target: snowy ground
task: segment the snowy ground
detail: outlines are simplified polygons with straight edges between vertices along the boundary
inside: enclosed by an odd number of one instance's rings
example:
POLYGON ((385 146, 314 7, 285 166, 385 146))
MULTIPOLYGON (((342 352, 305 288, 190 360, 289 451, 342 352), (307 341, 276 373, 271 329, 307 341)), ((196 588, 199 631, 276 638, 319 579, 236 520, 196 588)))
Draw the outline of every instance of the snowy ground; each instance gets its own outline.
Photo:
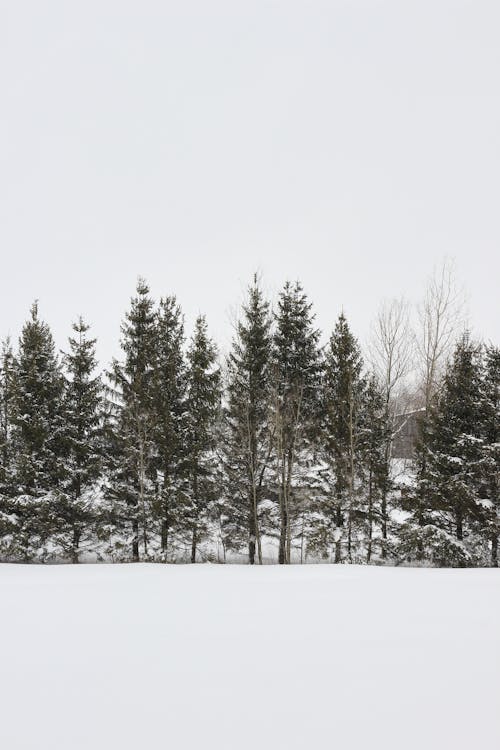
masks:
POLYGON ((422 570, 335 566, 256 567, 230 566, 92 565, 76 567, 0 565, 0 747, 9 750, 139 750, 152 748, 245 750, 249 748, 280 750, 317 748, 407 750, 500 748, 500 572, 492 570, 422 570))

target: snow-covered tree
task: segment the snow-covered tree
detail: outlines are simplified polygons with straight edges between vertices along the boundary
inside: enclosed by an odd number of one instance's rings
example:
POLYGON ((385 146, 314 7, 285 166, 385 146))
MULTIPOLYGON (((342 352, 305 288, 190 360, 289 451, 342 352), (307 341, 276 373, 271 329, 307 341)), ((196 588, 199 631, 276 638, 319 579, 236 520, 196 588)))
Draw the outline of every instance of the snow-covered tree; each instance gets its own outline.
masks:
POLYGON ((281 564, 290 562, 294 522, 301 518, 301 512, 308 501, 308 491, 307 473, 312 456, 319 409, 320 383, 321 368, 318 344, 319 333, 314 326, 314 316, 311 311, 312 306, 298 281, 294 285, 287 281, 279 297, 273 345, 273 422, 275 479, 280 519, 279 540, 279 560, 281 564))
POLYGON ((218 471, 216 450, 217 426, 221 396, 220 371, 217 365, 217 351, 207 332, 207 325, 204 317, 199 315, 188 352, 186 415, 186 449, 185 470, 187 482, 186 493, 189 501, 185 521, 191 536, 191 563, 196 562, 197 549, 199 544, 207 533, 211 512, 218 488, 218 471))
POLYGON ((47 553, 46 546, 56 527, 54 512, 54 496, 62 487, 62 481, 65 475, 64 446, 65 413, 64 406, 64 381, 51 332, 47 324, 38 318, 38 304, 34 303, 31 309, 31 317, 24 325, 20 339, 13 381, 12 439, 13 453, 13 486, 15 497, 12 508, 13 515, 16 519, 16 544, 26 558, 47 553))
POLYGON ((11 535, 15 528, 10 515, 11 500, 13 492, 13 456, 12 433, 12 415, 13 407, 15 362, 10 340, 6 339, 2 344, 0 355, 0 555, 3 548, 9 546, 11 535))
POLYGON ((483 432, 484 448, 481 472, 481 494, 484 499, 485 523, 485 532, 491 544, 491 562, 494 567, 498 567, 498 540, 500 533, 500 401, 500 348, 493 346, 488 346, 485 351, 483 377, 483 432))
POLYGON ((477 548, 478 532, 484 524, 485 513, 480 494, 485 442, 483 433, 484 415, 484 402, 482 390, 482 372, 481 347, 466 333, 459 340, 433 406, 424 421, 418 455, 417 484, 409 497, 409 518, 403 530, 403 550, 419 559, 426 559, 441 565, 470 565, 482 554, 477 548))
POLYGON ((98 482, 102 469, 102 385, 100 377, 96 374, 95 339, 88 338, 89 327, 81 317, 73 326, 74 336, 69 338, 69 352, 63 357, 67 376, 64 395, 64 451, 65 473, 57 501, 57 540, 64 551, 70 554, 73 562, 78 563, 81 542, 91 540, 97 509, 98 482))
POLYGON ((156 315, 148 286, 144 280, 139 279, 136 292, 122 327, 121 345, 124 355, 123 362, 114 360, 110 374, 112 388, 110 392, 111 412, 107 422, 107 443, 108 475, 107 496, 110 503, 109 513, 111 526, 118 532, 125 533, 125 540, 117 542, 123 555, 128 545, 132 560, 138 561, 141 541, 144 555, 148 555, 148 538, 151 522, 151 506, 153 498, 151 471, 154 454, 154 433, 156 422, 154 380, 157 366, 155 345, 156 337, 156 315))
POLYGON ((269 480, 270 457, 272 442, 272 425, 270 420, 271 388, 271 318, 269 304, 264 298, 256 276, 254 276, 236 330, 227 364, 227 401, 224 417, 224 464, 227 478, 226 487, 225 509, 226 525, 230 528, 235 547, 244 539, 248 543, 249 564, 254 564, 256 553, 260 564, 262 559, 260 506, 269 480))
POLYGON ((153 405, 155 416, 154 441, 155 453, 154 463, 156 491, 154 507, 155 517, 160 527, 162 556, 166 559, 174 533, 181 528, 187 500, 185 490, 186 474, 185 465, 187 444, 186 425, 186 365, 183 354, 184 338, 184 327, 182 313, 175 297, 171 296, 160 301, 155 333, 156 360, 154 380, 154 400, 153 405))
POLYGON ((363 364, 359 345, 350 329, 343 312, 339 317, 326 349, 322 395, 323 416, 322 433, 323 456, 327 466, 328 488, 327 496, 330 507, 330 514, 335 530, 335 562, 340 562, 342 557, 342 547, 345 546, 348 559, 352 562, 353 535, 356 518, 359 512, 357 481, 360 459, 360 423, 363 404, 364 384, 362 372, 363 364))

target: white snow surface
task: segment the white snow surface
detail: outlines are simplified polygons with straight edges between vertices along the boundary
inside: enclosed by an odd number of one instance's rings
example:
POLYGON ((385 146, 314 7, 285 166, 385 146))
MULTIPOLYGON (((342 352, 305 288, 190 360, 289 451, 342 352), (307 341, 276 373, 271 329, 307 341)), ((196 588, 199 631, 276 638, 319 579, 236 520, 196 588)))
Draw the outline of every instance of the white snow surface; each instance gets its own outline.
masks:
POLYGON ((7 750, 148 750, 152 748, 246 750, 285 750, 317 748, 408 750, 453 750, 500 746, 500 572, 493 570, 446 570, 319 565, 254 567, 222 565, 173 566, 140 564, 129 565, 43 566, 0 565, 0 748, 7 750))

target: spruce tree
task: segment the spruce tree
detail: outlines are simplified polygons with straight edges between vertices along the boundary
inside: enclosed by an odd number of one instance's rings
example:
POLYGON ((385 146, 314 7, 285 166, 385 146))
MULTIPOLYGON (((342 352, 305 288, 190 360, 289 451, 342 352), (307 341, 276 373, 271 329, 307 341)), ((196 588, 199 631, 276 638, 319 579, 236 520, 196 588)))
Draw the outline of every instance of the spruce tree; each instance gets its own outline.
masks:
POLYGON ((387 536, 387 510, 386 506, 387 490, 390 484, 386 447, 391 435, 391 427, 383 391, 374 375, 367 379, 363 393, 358 428, 358 446, 360 458, 360 470, 365 500, 364 509, 367 540, 366 561, 371 562, 375 538, 374 533, 376 522, 380 522, 382 534, 382 556, 384 556, 387 536))
POLYGON ((81 541, 90 536, 96 515, 96 503, 97 485, 102 469, 102 386, 100 377, 96 373, 95 340, 87 337, 89 327, 81 317, 73 326, 74 336, 69 338, 70 352, 63 357, 67 376, 64 398, 65 404, 64 454, 65 464, 65 476, 57 508, 59 517, 58 540, 64 550, 71 555, 72 562, 78 563, 81 541))
POLYGON ((195 329, 187 356, 188 361, 186 410, 187 414, 186 445, 186 456, 187 494, 190 501, 186 519, 191 536, 191 562, 195 563, 198 545, 207 531, 211 507, 216 498, 217 484, 217 458, 216 454, 217 440, 217 420, 220 409, 220 369, 216 366, 217 352, 215 345, 208 336, 206 321, 202 315, 197 318, 195 329))
POLYGON ((160 526, 162 556, 166 559, 173 534, 180 529, 187 499, 185 491, 186 477, 185 469, 186 451, 186 366, 183 353, 184 339, 184 327, 182 313, 175 297, 171 296, 161 300, 155 329, 156 343, 156 368, 153 384, 155 419, 154 439, 155 453, 154 465, 156 490, 155 505, 155 514, 160 526))
POLYGON ((11 344, 8 338, 2 344, 0 355, 0 494, 8 494, 11 487, 12 463, 12 416, 14 389, 14 376, 15 362, 11 344))
POLYGON ((13 488, 13 457, 12 434, 12 422, 14 373, 15 363, 10 340, 6 339, 2 344, 0 355, 0 554, 3 549, 8 548, 15 527, 12 522, 10 513, 13 488))
POLYGON ((323 407, 322 444, 329 477, 329 499, 335 539, 335 562, 341 562, 342 537, 345 537, 348 560, 352 561, 353 531, 358 511, 357 504, 356 478, 359 470, 360 434, 360 425, 364 396, 363 365, 360 349, 357 341, 351 332, 343 312, 339 317, 326 349, 322 395, 323 407))
POLYGON ((403 530, 403 551, 408 555, 415 554, 418 560, 426 559, 439 565, 468 565, 478 559, 477 532, 484 522, 484 509, 481 502, 481 482, 485 441, 481 430, 484 420, 484 400, 482 396, 482 374, 481 349, 466 332, 457 343, 453 358, 448 367, 434 405, 425 419, 417 455, 418 463, 416 485, 407 502, 408 519, 403 530))
POLYGON ((276 318, 276 328, 273 341, 273 409, 274 453, 280 525, 279 534, 279 564, 291 562, 291 545, 294 532, 293 526, 301 510, 307 490, 307 481, 303 475, 307 470, 308 453, 313 450, 315 431, 314 427, 318 415, 320 375, 321 371, 318 345, 319 333, 314 327, 314 316, 311 311, 312 307, 299 282, 292 284, 287 281, 279 297, 276 318))
POLYGON ((143 279, 139 279, 134 297, 121 329, 122 333, 121 346, 124 353, 124 362, 114 361, 110 373, 111 389, 111 415, 107 422, 109 479, 107 493, 111 503, 110 513, 112 522, 118 530, 131 531, 130 541, 132 561, 139 561, 139 545, 142 540, 143 553, 147 556, 153 487, 151 479, 151 469, 154 457, 154 434, 156 423, 154 381, 157 367, 156 340, 156 315, 148 286, 143 279))
POLYGON ((481 483, 485 512, 485 533, 491 545, 491 565, 498 568, 498 540, 500 532, 500 496, 499 487, 500 463, 500 348, 493 346, 488 346, 485 351, 483 375, 483 430, 484 450, 481 471, 481 483))
POLYGON ((45 553, 43 545, 47 543, 56 529, 56 521, 53 510, 54 493, 60 491, 65 472, 64 459, 64 434, 65 418, 63 393, 64 382, 50 329, 38 316, 38 306, 35 302, 31 309, 31 319, 23 326, 14 376, 13 419, 12 440, 14 455, 14 480, 16 498, 14 512, 18 522, 17 539, 22 554, 26 557, 45 553))
POLYGON ((262 563, 261 524, 259 509, 269 482, 270 455, 272 444, 272 425, 270 420, 271 390, 271 319, 269 303, 265 300, 256 274, 244 304, 227 363, 227 400, 224 423, 224 462, 227 480, 226 487, 225 520, 233 538, 233 546, 238 546, 241 540, 245 540, 248 546, 249 564, 254 564, 257 551, 258 562, 262 563))

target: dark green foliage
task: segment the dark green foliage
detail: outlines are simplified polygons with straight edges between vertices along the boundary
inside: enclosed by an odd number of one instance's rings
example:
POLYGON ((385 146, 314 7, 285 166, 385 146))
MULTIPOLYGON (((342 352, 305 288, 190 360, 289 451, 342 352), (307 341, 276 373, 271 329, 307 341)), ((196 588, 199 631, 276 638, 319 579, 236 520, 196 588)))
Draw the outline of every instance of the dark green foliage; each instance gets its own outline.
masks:
MULTIPOLYGON (((371 562, 375 542, 374 531, 376 524, 383 529, 385 510, 384 504, 391 485, 389 466, 386 447, 390 439, 391 429, 386 402, 381 388, 375 377, 371 375, 365 383, 361 412, 359 417, 357 446, 359 454, 360 481, 362 488, 363 498, 360 516, 364 524, 364 535, 366 539, 366 561, 371 562)), ((382 544, 381 554, 383 558, 386 542, 382 531, 380 540, 382 544)))
POLYGON ((62 489, 62 484, 65 474, 65 440, 64 380, 49 327, 38 318, 38 307, 36 303, 32 306, 30 320, 24 325, 19 343, 19 349, 13 376, 12 421, 12 484, 15 495, 11 504, 11 515, 15 518, 17 541, 27 559, 43 549, 57 525, 53 510, 54 498, 62 489))
POLYGON ((446 550, 462 548, 462 555, 450 554, 447 564, 463 564, 474 559, 473 555, 478 555, 476 537, 487 522, 488 513, 483 504, 482 487, 484 481, 485 455, 490 455, 485 432, 486 407, 484 394, 482 348, 465 333, 458 343, 452 361, 448 367, 434 407, 426 417, 423 425, 421 443, 418 450, 418 470, 416 486, 408 504, 409 519, 402 533, 407 550, 408 540, 417 539, 417 545, 414 551, 418 559, 445 560, 444 548, 437 554, 434 539, 447 539, 446 550), (436 527, 440 533, 429 534, 428 526, 436 527), (427 543, 430 538, 434 541, 430 548, 427 543))
POLYGON ((224 416, 224 464, 226 472, 226 496, 224 524, 234 545, 248 544, 249 564, 255 563, 255 554, 262 562, 260 508, 268 480, 272 435, 272 426, 270 421, 271 379, 271 320, 269 304, 264 298, 256 276, 255 276, 242 311, 227 364, 227 406, 224 416))
POLYGON ((500 348, 492 346, 485 349, 483 384, 483 422, 482 435, 484 442, 484 447, 480 468, 480 494, 484 515, 484 531, 490 537, 491 547, 491 562, 493 566, 498 567, 498 540, 500 533, 500 494, 499 490, 500 460, 500 348))
POLYGON ((187 382, 186 367, 183 354, 184 338, 184 328, 181 310, 174 296, 161 300, 156 325, 156 368, 153 384, 154 412, 155 416, 154 437, 155 458, 153 463, 155 474, 156 493, 154 508, 156 521, 160 527, 161 539, 161 550, 165 559, 168 553, 172 534, 183 527, 183 519, 187 505, 186 485, 186 390, 187 382))
MULTIPOLYGON (((152 497, 151 469, 154 456, 154 440, 156 424, 155 397, 155 380, 157 364, 156 347, 156 315, 147 284, 140 279, 122 328, 121 344, 124 355, 124 362, 114 361, 110 375, 112 385, 110 411, 106 430, 108 441, 108 473, 107 496, 111 503, 109 512, 114 530, 120 529, 126 533, 126 544, 130 550, 130 557, 135 561, 139 560, 139 550, 141 541, 144 556, 148 554, 148 534, 150 522, 152 497)), ((127 548, 122 540, 117 540, 121 554, 127 548)))
POLYGON ((336 529, 335 561, 340 563, 342 546, 340 531, 345 538, 347 557, 351 560, 353 530, 358 510, 356 478, 360 468, 360 435, 365 383, 362 377, 363 364, 358 343, 351 332, 343 312, 339 317, 326 351, 323 392, 323 417, 322 432, 325 460, 329 470, 329 489, 328 498, 330 502, 332 523, 336 529))
POLYGON ((15 362, 10 340, 6 339, 2 344, 2 349, 0 355, 0 495, 9 495, 12 491, 12 463, 13 459, 12 440, 12 426, 15 370, 15 362))
POLYGON ((15 363, 12 349, 9 338, 2 343, 2 349, 0 355, 0 556, 2 549, 8 548, 13 534, 16 530, 16 526, 10 512, 14 493, 13 478, 13 464, 14 452, 12 442, 12 425, 15 363))
POLYGON ((273 345, 273 423, 277 493, 280 516, 279 545, 279 563, 291 562, 291 547, 297 521, 300 529, 303 512, 307 503, 308 485, 306 475, 314 454, 314 441, 318 434, 317 423, 321 401, 320 394, 321 370, 319 350, 319 332, 314 326, 312 307, 298 282, 294 284, 287 282, 279 297, 273 345))
POLYGON ((405 464, 390 458, 396 423, 387 390, 364 369, 360 347, 342 313, 326 346, 321 350, 311 305, 299 283, 284 285, 274 315, 254 277, 232 343, 223 379, 217 364, 217 352, 203 316, 198 317, 186 352, 183 315, 175 297, 166 297, 156 306, 144 281, 140 280, 121 329, 122 360, 112 362, 106 388, 97 373, 94 341, 81 317, 76 324, 61 366, 49 328, 39 317, 36 303, 24 327, 15 354, 7 340, 0 351, 0 558, 4 560, 83 560, 84 551, 96 559, 131 560, 230 560, 247 550, 249 563, 274 560, 277 543, 279 563, 324 559, 340 562, 394 562, 446 566, 498 565, 498 540, 500 532, 499 348, 474 343, 467 334, 460 339, 428 412, 421 411, 416 459, 405 464))
POLYGON ((96 519, 96 505, 97 483, 102 473, 102 382, 96 374, 95 339, 86 338, 89 328, 80 317, 77 323, 73 325, 74 337, 69 338, 70 352, 63 357, 67 376, 64 395, 64 447, 65 473, 61 488, 56 499, 56 512, 58 517, 57 541, 64 551, 70 555, 73 562, 77 562, 81 543, 87 541, 96 519))
POLYGON ((185 472, 187 481, 186 491, 189 503, 185 521, 191 536, 191 562, 196 562, 197 547, 207 533, 212 507, 217 497, 218 483, 216 447, 217 447, 217 419, 220 411, 221 389, 220 372, 216 365, 217 351, 215 346, 208 336, 205 318, 200 315, 196 322, 195 330, 187 356, 188 362, 187 380, 185 472))

